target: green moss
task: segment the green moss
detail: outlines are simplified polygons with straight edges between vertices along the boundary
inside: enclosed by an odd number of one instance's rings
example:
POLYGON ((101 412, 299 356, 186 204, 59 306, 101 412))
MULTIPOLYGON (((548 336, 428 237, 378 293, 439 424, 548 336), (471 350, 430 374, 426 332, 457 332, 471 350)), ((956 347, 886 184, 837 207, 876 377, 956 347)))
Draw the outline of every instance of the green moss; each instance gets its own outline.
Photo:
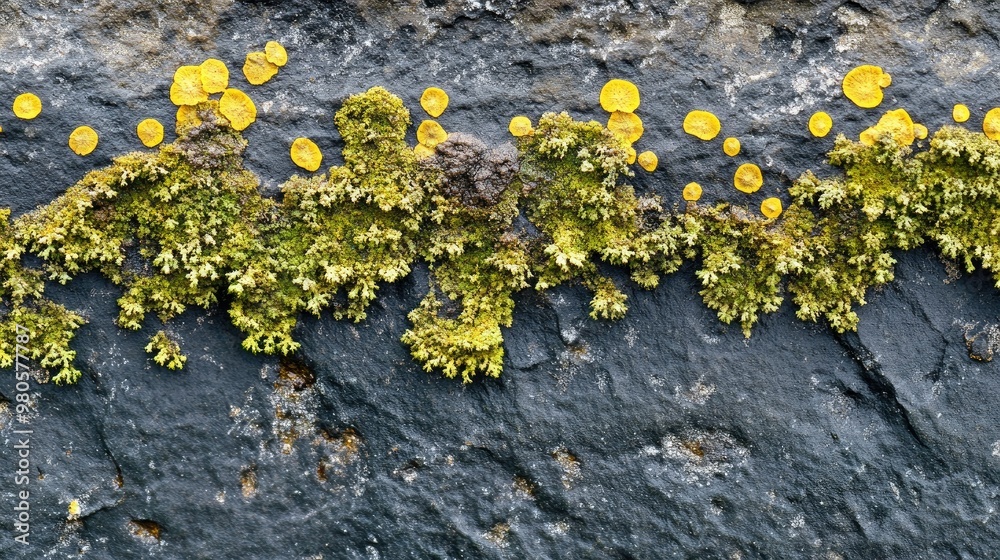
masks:
POLYGON ((0 276, 3 280, 0 286, 0 298, 3 310, 0 314, 0 367, 8 368, 14 365, 17 356, 37 361, 40 366, 53 373, 52 380, 58 384, 75 383, 82 373, 73 364, 76 353, 69 345, 77 330, 84 322, 82 317, 43 297, 44 282, 40 271, 27 268, 21 263, 25 247, 16 240, 9 221, 10 209, 0 209, 0 276), (20 335, 28 335, 27 341, 20 335))
POLYGON ((146 353, 154 354, 153 359, 157 364, 172 370, 178 370, 182 368, 186 362, 187 358, 181 351, 180 345, 165 332, 161 330, 154 334, 145 348, 146 353))

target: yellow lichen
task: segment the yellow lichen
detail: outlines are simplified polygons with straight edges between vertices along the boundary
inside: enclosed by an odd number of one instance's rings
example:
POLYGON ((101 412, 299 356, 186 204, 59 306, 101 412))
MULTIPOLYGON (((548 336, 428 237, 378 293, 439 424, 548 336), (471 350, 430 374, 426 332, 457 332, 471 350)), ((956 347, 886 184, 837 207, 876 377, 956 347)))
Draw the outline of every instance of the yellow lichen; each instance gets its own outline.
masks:
POLYGON ((967 121, 970 117, 970 111, 968 107, 963 104, 956 104, 953 108, 952 116, 954 121, 958 123, 962 123, 967 121))
POLYGON ((449 102, 449 97, 445 91, 436 87, 428 87, 422 94, 420 100, 421 107, 432 117, 437 118, 446 110, 449 102))
POLYGON ((290 155, 293 162, 298 166, 311 172, 315 171, 320 167, 322 160, 322 152, 314 142, 307 138, 299 137, 293 141, 290 151, 290 155))
POLYGON ((636 110, 640 103, 640 97, 638 88, 632 83, 628 81, 619 79, 612 79, 604 85, 600 93, 600 103, 603 109, 609 112, 619 112, 630 113, 636 110))
POLYGON ((904 109, 896 109, 898 110, 889 111, 884 114, 876 125, 862 132, 859 138, 860 142, 866 145, 873 145, 879 135, 887 133, 892 135, 893 139, 901 145, 908 146, 913 143, 916 136, 912 119, 904 109))
POLYGON ((782 212, 782 205, 781 200, 775 197, 771 197, 764 200, 761 204, 760 209, 763 215, 771 219, 777 218, 782 212))
POLYGON ((683 128, 685 132, 706 141, 711 140, 717 136, 721 129, 721 124, 718 118, 710 112, 698 110, 695 110, 688 113, 685 118, 683 124, 683 128))
POLYGON ((864 108, 873 108, 878 106, 883 100, 882 88, 891 84, 891 76, 883 72, 880 67, 871 65, 863 65, 853 69, 846 74, 843 80, 842 86, 845 96, 858 106, 864 108))
POLYGON ((628 146, 627 151, 627 164, 632 165, 637 161, 637 153, 633 146, 628 146))
POLYGON ((419 126, 417 130, 417 138, 418 142, 430 148, 434 147, 438 144, 447 140, 448 135, 446 131, 442 128, 440 124, 432 120, 424 120, 419 126))
POLYGON ((243 72, 248 82, 254 85, 260 85, 266 82, 278 73, 278 66, 268 60, 265 52, 256 51, 247 54, 243 68, 243 72))
POLYGON ((637 156, 637 161, 642 168, 649 172, 654 172, 658 165, 658 157, 651 151, 645 151, 637 156))
POLYGON ((154 147, 162 142, 164 135, 164 127, 157 119, 147 118, 139 123, 136 130, 137 135, 145 147, 154 147))
POLYGON ((819 138, 825 137, 831 130, 833 123, 832 119, 828 113, 822 111, 818 111, 811 116, 809 120, 808 127, 812 135, 819 138))
POLYGON ((684 200, 689 201, 695 201, 699 200, 702 195, 702 188, 699 184, 695 182, 691 182, 684 187, 682 194, 684 200))
POLYGON ((286 49, 279 43, 275 41, 268 41, 265 46, 265 56, 267 61, 278 67, 282 67, 287 64, 288 57, 286 49))
POLYGON ((612 132, 626 140, 630 144, 638 140, 642 135, 644 131, 643 124, 640 118, 633 113, 616 111, 612 113, 607 124, 607 128, 612 132))
POLYGON ((1000 108, 993 108, 984 115, 983 128, 984 133, 990 140, 1000 140, 1000 108))
POLYGON ((733 157, 739 154, 741 149, 741 143, 738 138, 733 137, 729 137, 724 140, 723 145, 723 150, 726 155, 733 157))
POLYGON ((414 147, 414 153, 418 159, 425 159, 434 156, 436 152, 434 148, 429 147, 419 143, 414 147))
POLYGON ((40 99, 35 95, 31 93, 23 93, 16 98, 13 104, 13 113, 19 118, 28 120, 33 119, 39 115, 42 109, 42 104, 40 99))
POLYGON ((68 144, 72 151, 81 156, 85 156, 91 153, 96 147, 98 143, 98 135, 90 126, 80 126, 73 131, 69 137, 68 144))
POLYGON ((750 194, 757 191, 763 185, 763 178, 761 170, 757 165, 750 163, 745 163, 739 167, 734 175, 734 185, 739 191, 750 194))
POLYGON ((195 105, 208 99, 208 94, 203 87, 202 82, 202 74, 200 66, 181 66, 175 71, 174 80, 170 89, 170 99, 173 104, 178 105, 195 105))
POLYGON ((221 114, 229 120, 232 128, 238 131, 242 131, 255 121, 257 112, 255 105, 251 99, 242 91, 228 87, 223 94, 219 102, 219 110, 221 114))
POLYGON ((928 137, 929 132, 926 126, 918 123, 914 123, 913 128, 914 126, 914 132, 916 139, 924 139, 928 137))
POLYGON ((200 66, 200 77, 203 90, 209 94, 221 93, 228 87, 229 77, 229 72, 227 66, 220 60, 211 58, 204 61, 200 66))
POLYGON ((511 134, 516 137, 524 136, 533 132, 533 126, 531 120, 525 116, 516 116, 511 119, 508 129, 511 134))
POLYGON ((196 126, 201 124, 202 122, 198 115, 197 110, 194 106, 183 105, 178 108, 176 115, 175 130, 176 134, 181 134, 181 129, 190 126, 196 126))
POLYGON ((75 499, 70 501, 67 508, 68 512, 68 518, 72 520, 77 518, 81 512, 81 507, 78 500, 75 499))

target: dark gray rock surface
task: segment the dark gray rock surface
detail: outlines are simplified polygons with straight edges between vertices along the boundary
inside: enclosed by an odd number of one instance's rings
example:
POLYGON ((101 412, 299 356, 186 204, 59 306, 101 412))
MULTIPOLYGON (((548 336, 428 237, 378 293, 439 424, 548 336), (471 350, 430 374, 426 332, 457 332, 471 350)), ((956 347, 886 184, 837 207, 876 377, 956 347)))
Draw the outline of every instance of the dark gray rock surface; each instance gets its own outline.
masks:
MULTIPOLYGON (((260 558, 264 559, 531 558, 1000 558, 1000 367, 987 359, 997 347, 1000 295, 983 274, 957 275, 929 249, 899 255, 896 282, 869 296, 857 333, 838 336, 823 326, 799 322, 788 305, 762 320, 749 341, 702 305, 690 264, 651 292, 629 286, 630 314, 619 322, 591 321, 582 288, 519 295, 502 379, 463 385, 421 372, 398 340, 426 286, 426 270, 385 288, 363 324, 307 319, 298 331, 304 348, 292 361, 246 354, 223 310, 189 311, 170 325, 190 358, 184 371, 172 373, 153 364, 142 348, 159 325, 128 333, 113 326, 119 290, 99 276, 84 276, 49 292, 88 318, 75 343, 85 376, 77 386, 34 385, 30 547, 13 542, 15 425, 8 406, 0 415, 0 558, 260 558), (78 520, 66 520, 72 499, 82 506, 78 520)), ((954 102, 972 108, 971 128, 1000 98, 996 89, 998 8, 988 2, 725 2, 415 1, 287 2, 172 1, 0 2, 0 105, 25 90, 40 94, 47 109, 30 123, 0 110, 0 203, 20 214, 52 199, 85 173, 138 146, 133 127, 149 115, 173 123, 168 90, 173 69, 212 56, 226 60, 238 82, 244 54, 275 38, 287 46, 291 61, 272 82, 249 90, 262 113, 248 132, 248 162, 270 195, 295 170, 286 153, 293 137, 310 136, 334 165, 340 142, 331 118, 344 96, 381 84, 402 97, 419 122, 418 96, 427 85, 441 86, 452 100, 440 123, 499 145, 512 115, 565 109, 578 117, 605 119, 596 95, 609 77, 625 77, 640 86, 646 133, 637 146, 660 153, 660 171, 635 176, 636 187, 675 203, 684 184, 696 179, 708 198, 735 198, 731 173, 746 160, 762 165, 766 184, 747 203, 782 194, 803 170, 834 173, 822 160, 833 139, 813 140, 804 123, 816 109, 832 114, 836 130, 855 136, 887 109, 903 107, 932 130, 949 122, 954 102), (880 110, 859 110, 840 95, 840 77, 861 62, 879 64, 894 76, 880 110), (680 130, 686 112, 708 108, 723 120, 723 135, 713 142, 699 142, 680 130), (80 123, 99 131, 101 146, 87 159, 70 154, 64 139, 80 123), (740 137, 744 152, 734 159, 722 155, 721 137, 740 137)), ((0 376, 1 401, 15 394, 12 375, 0 376)))

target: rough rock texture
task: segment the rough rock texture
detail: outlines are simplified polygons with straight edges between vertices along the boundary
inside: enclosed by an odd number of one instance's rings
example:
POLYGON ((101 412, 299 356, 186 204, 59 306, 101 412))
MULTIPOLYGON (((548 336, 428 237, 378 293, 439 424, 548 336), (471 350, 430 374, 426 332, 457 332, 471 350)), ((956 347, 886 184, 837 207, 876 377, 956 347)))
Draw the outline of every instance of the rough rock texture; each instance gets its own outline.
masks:
MULTIPOLYGON (((398 340, 427 285, 426 270, 388 288, 362 324, 306 319, 301 353, 287 361, 248 355, 222 311, 189 312, 168 326, 190 358, 177 374, 154 365, 142 349, 158 325, 127 333, 113 325, 119 291, 99 276, 86 276, 48 292, 90 320, 74 342, 86 375, 78 386, 34 385, 30 547, 14 542, 14 378, 0 375, 0 558, 180 558, 993 558, 1000 549, 1000 415, 1000 368, 996 359, 1000 295, 984 274, 958 275, 929 250, 901 254, 895 283, 868 298, 857 334, 841 335, 796 320, 788 306, 763 320, 748 342, 737 327, 724 327, 700 301, 690 264, 651 292, 629 287, 630 314, 615 323, 587 319, 587 297, 579 287, 519 295, 514 326, 506 331, 507 367, 501 379, 465 386, 422 373, 398 340), (72 499, 81 507, 76 520, 66 520, 72 499)), ((499 145, 511 116, 557 110, 603 120, 596 93, 609 77, 629 78, 640 87, 645 134, 636 147, 661 154, 657 173, 636 172, 635 187, 677 203, 684 183, 699 181, 708 199, 735 196, 730 177, 738 164, 752 160, 764 169, 765 187, 743 200, 755 208, 765 197, 780 196, 803 170, 832 173, 822 160, 833 139, 811 139, 805 122, 816 109, 831 113, 835 130, 855 137, 886 109, 903 107, 932 130, 949 121, 953 103, 966 103, 976 119, 1000 101, 995 89, 999 8, 988 2, 761 1, 757 2, 383 1, 327 2, 0 2, 0 100, 7 105, 20 91, 38 92, 46 108, 35 121, 0 120, 0 202, 20 214, 54 198, 86 171, 138 146, 133 127, 146 116, 174 122, 167 91, 174 67, 213 56, 226 60, 238 82, 244 55, 274 38, 287 45, 291 62, 272 81, 250 90, 261 112, 247 133, 249 162, 270 195, 296 169, 286 154, 292 138, 311 136, 334 165, 340 144, 331 119, 344 96, 380 84, 401 95, 419 121, 421 90, 436 84, 452 97, 441 124, 499 145), (860 110, 840 95, 840 77, 860 63, 880 64, 894 76, 881 110, 860 110), (725 157, 718 142, 701 142, 681 132, 682 117, 691 109, 711 109, 744 145, 739 158, 725 157), (66 136, 82 123, 102 134, 96 153, 79 159, 66 148, 66 136)))

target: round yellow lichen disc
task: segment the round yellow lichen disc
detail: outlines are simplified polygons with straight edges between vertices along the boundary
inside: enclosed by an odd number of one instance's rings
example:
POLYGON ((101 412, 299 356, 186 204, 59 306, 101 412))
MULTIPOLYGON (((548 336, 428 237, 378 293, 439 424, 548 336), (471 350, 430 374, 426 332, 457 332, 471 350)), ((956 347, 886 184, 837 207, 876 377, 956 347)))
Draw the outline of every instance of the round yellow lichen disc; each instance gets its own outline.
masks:
POLYGON ((637 159, 637 153, 633 146, 628 146, 627 151, 627 164, 631 165, 635 163, 637 159))
POLYGON ((230 121, 232 128, 238 131, 242 131, 256 120, 257 111, 254 103, 244 92, 231 88, 227 88, 223 94, 219 102, 219 112, 230 121))
POLYGON ((726 155, 733 157, 739 154, 741 149, 741 144, 738 138, 733 137, 729 137, 724 140, 723 145, 723 150, 726 155))
POLYGON ((315 171, 320 167, 322 160, 322 152, 314 142, 307 138, 299 137, 293 141, 290 151, 290 155, 293 162, 298 166, 311 172, 315 171))
POLYGON ((702 188, 699 184, 695 182, 691 182, 684 187, 682 195, 685 201, 695 201, 699 200, 702 195, 702 188))
POLYGON ((742 192, 750 194, 757 191, 763 185, 763 178, 761 170, 757 165, 751 163, 747 163, 740 166, 734 175, 734 186, 742 192))
POLYGON ((1000 108, 993 108, 984 115, 983 130, 985 135, 992 140, 1000 140, 1000 108))
POLYGON ((156 119, 149 118, 140 122, 137 126, 137 135, 143 144, 147 147, 154 147, 162 142, 164 135, 164 126, 156 119))
POLYGON ((434 149, 418 143, 414 148, 414 152, 415 156, 419 159, 425 159, 435 155, 435 151, 434 149))
POLYGON ((221 93, 228 87, 229 77, 229 72, 225 63, 217 59, 206 59, 200 66, 200 77, 204 91, 210 94, 221 93))
POLYGON ((28 120, 33 119, 39 115, 42 109, 42 104, 40 99, 35 95, 31 93, 23 93, 16 98, 13 104, 13 113, 19 118, 28 120))
POLYGON ((870 146, 874 145, 877 138, 878 133, 877 128, 871 127, 860 133, 859 138, 860 143, 865 145, 870 146))
POLYGON ((925 125, 917 123, 913 125, 915 137, 918 139, 925 139, 928 135, 929 132, 925 125))
POLYGON ((286 49, 279 43, 275 41, 268 41, 265 46, 265 56, 267 61, 279 67, 283 67, 287 63, 288 57, 286 49))
POLYGON ((655 171, 658 165, 658 157, 651 151, 645 151, 637 156, 637 161, 642 168, 649 172, 655 171))
POLYGON ((600 103, 603 109, 609 112, 621 112, 630 113, 635 111, 638 107, 640 103, 640 96, 638 88, 632 83, 628 81, 619 79, 612 79, 604 85, 600 93, 600 103))
POLYGON ((449 101, 449 97, 445 91, 436 87, 430 87, 425 89, 420 99, 421 107, 432 117, 437 118, 444 112, 448 105, 449 101))
POLYGON ((641 137, 644 131, 643 124, 640 118, 633 113, 629 113, 617 111, 611 114, 607 126, 609 130, 624 139, 629 143, 633 143, 641 137))
POLYGON ((810 131, 813 136, 821 138, 826 136, 831 131, 833 123, 832 118, 826 112, 820 111, 813 114, 810 118, 808 125, 810 131))
POLYGON ((781 200, 775 197, 765 199, 762 203, 760 207, 762 214, 768 218, 776 218, 782 213, 782 205, 781 200))
POLYGON ((260 51, 248 53, 246 57, 243 72, 248 82, 254 85, 260 85, 266 82, 278 73, 278 67, 267 59, 266 54, 260 51))
POLYGON ((889 111, 884 114, 874 128, 880 133, 890 133, 893 137, 895 141, 901 145, 908 146, 913 143, 915 136, 913 121, 907 112, 903 109, 896 109, 898 110, 889 111))
POLYGON ((175 131, 178 135, 182 133, 182 129, 188 126, 196 126, 202 123, 195 106, 182 105, 178 109, 176 115, 175 131))
POLYGON ((683 128, 685 132, 706 141, 714 139, 719 133, 721 129, 721 124, 718 118, 710 112, 698 110, 695 110, 688 113, 685 118, 683 124, 683 128))
POLYGON ((966 122, 970 117, 970 111, 968 107, 963 104, 957 104, 953 106, 953 111, 952 115, 955 122, 960 123, 966 122))
POLYGON ((172 103, 176 105, 196 105, 201 102, 207 101, 208 97, 208 93, 203 89, 201 69, 199 66, 180 66, 175 73, 174 80, 170 89, 170 98, 172 103))
POLYGON ((448 136, 445 130, 436 121, 430 120, 424 120, 419 126, 417 132, 417 138, 419 143, 431 148, 446 140, 448 136))
POLYGON ((524 136, 533 132, 533 127, 530 119, 525 116, 516 116, 511 119, 508 129, 511 134, 516 137, 524 136))
POLYGON ((81 156, 85 156, 91 153, 96 147, 98 143, 98 136, 96 132, 88 126, 80 126, 70 134, 68 142, 69 147, 77 154, 81 156))
POLYGON ((875 108, 883 101, 882 87, 888 86, 891 82, 891 77, 884 73, 880 67, 871 65, 863 65, 853 69, 846 74, 842 83, 844 95, 858 106, 864 108, 875 108))

